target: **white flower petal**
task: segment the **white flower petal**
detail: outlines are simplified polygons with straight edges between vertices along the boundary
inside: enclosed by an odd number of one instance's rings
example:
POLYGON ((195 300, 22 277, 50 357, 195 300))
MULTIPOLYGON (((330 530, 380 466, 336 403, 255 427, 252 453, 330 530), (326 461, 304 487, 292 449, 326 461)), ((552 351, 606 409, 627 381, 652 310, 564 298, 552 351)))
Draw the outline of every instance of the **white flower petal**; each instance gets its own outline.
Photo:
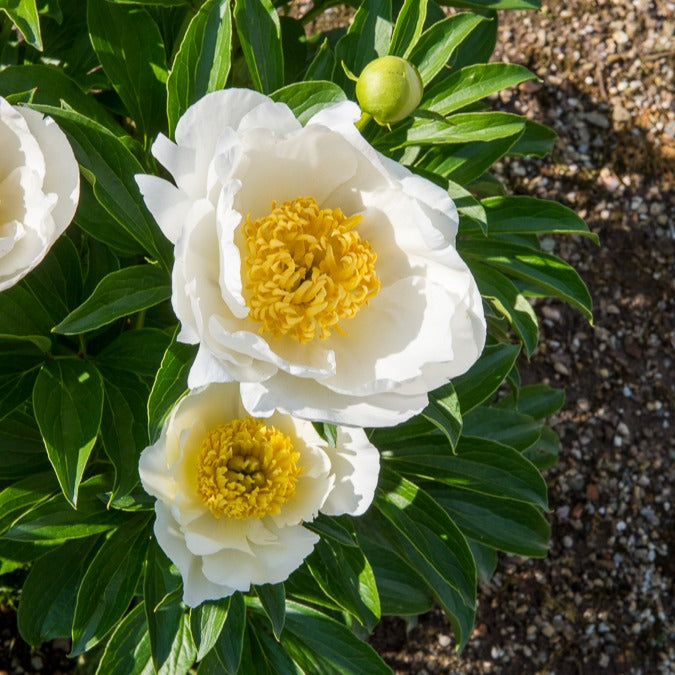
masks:
POLYGON ((280 372, 262 383, 241 383, 241 394, 244 405, 251 415, 265 417, 271 415, 275 410, 307 419, 337 424, 369 427, 392 426, 399 424, 422 411, 429 401, 426 394, 401 395, 394 393, 383 393, 360 397, 338 393, 313 380, 293 378, 285 373, 280 372))
POLYGON ((281 528, 275 532, 276 538, 274 542, 259 546, 252 546, 252 556, 230 548, 204 557, 203 570, 206 577, 213 583, 227 585, 242 591, 248 591, 251 584, 279 583, 285 581, 290 575, 312 551, 319 539, 318 535, 305 529, 300 525, 281 528))
POLYGON ((26 121, 30 131, 40 147, 45 162, 45 173, 43 185, 43 191, 47 194, 51 193, 59 196, 51 212, 56 227, 54 235, 58 236, 63 232, 71 221, 75 213, 79 198, 79 168, 72 149, 65 135, 53 119, 44 116, 38 112, 25 107, 17 109, 26 121))
POLYGON ((185 220, 192 204, 185 194, 166 180, 151 175, 137 175, 135 179, 148 209, 155 219, 165 237, 175 244, 180 236, 185 220))
POLYGON ((331 459, 331 464, 336 476, 336 483, 320 511, 330 516, 345 514, 354 516, 363 515, 372 502, 379 475, 380 457, 378 450, 370 443, 362 429, 338 427, 337 446, 326 450, 331 459))
POLYGON ((215 600, 232 595, 236 589, 222 584, 215 584, 207 579, 202 570, 202 560, 189 552, 177 524, 169 511, 162 502, 157 502, 155 507, 156 517, 154 528, 155 535, 160 546, 180 571, 183 581, 183 600, 189 607, 196 607, 207 600, 215 600))

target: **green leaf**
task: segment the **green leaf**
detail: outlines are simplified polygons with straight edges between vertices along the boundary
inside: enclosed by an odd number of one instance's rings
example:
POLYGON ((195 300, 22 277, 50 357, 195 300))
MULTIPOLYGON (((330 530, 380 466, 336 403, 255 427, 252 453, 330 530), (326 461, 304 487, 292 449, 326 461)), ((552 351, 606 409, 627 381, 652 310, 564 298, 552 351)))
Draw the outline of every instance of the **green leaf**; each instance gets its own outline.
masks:
POLYGON ((496 569, 497 563, 497 552, 493 549, 479 543, 472 539, 468 538, 467 540, 471 549, 476 565, 478 574, 481 581, 486 584, 489 583, 496 569))
POLYGON ((312 522, 305 523, 304 527, 315 532, 323 537, 327 537, 344 546, 357 546, 356 541, 349 525, 349 519, 342 520, 338 517, 330 517, 320 513, 312 522))
POLYGON ((197 651, 191 634, 189 616, 187 612, 182 612, 180 618, 178 629, 171 647, 171 651, 163 667, 159 672, 159 675, 182 675, 189 672, 194 663, 197 651))
POLYGON ((162 234, 153 218, 147 210, 134 179, 134 175, 146 172, 136 158, 123 142, 104 127, 92 120, 71 110, 65 110, 49 106, 32 106, 54 118, 68 137, 85 179, 92 185, 95 197, 106 210, 126 232, 169 271, 173 266, 173 248, 162 234))
POLYGON ((49 362, 43 366, 35 382, 33 393, 33 406, 36 420, 41 431, 50 461, 56 473, 64 495, 73 506, 77 506, 78 490, 87 460, 95 443, 101 421, 103 402, 103 383, 100 375, 94 366, 80 359, 63 359, 49 362))
POLYGON ((0 575, 6 574, 20 568, 25 568, 30 563, 41 557, 47 553, 61 545, 61 542, 38 543, 32 542, 18 542, 4 539, 0 539, 0 575))
POLYGON ((412 443, 401 452, 386 460, 400 472, 409 475, 418 476, 481 493, 498 497, 505 497, 530 503, 547 509, 547 497, 546 484, 537 469, 516 450, 485 438, 472 438, 465 435, 460 442, 457 455, 428 454, 426 446, 416 447, 412 443))
POLYGON ((231 595, 226 621, 218 639, 214 645, 213 650, 219 662, 227 674, 235 675, 238 671, 241 660, 244 635, 246 624, 246 608, 243 597, 239 591, 231 595))
POLYGON ((16 480, 30 474, 39 472, 50 467, 42 438, 33 416, 28 414, 19 408, 3 419, 0 425, 0 476, 0 481, 16 480))
POLYGON ((541 0, 443 0, 440 4, 464 8, 502 10, 535 9, 541 9, 541 0))
POLYGON ((188 373, 195 355, 195 346, 176 342, 177 330, 163 357, 148 400, 148 425, 150 442, 154 443, 159 436, 164 420, 179 399, 188 391, 187 382, 188 373))
POLYGON ((41 336, 0 336, 0 380, 8 377, 20 375, 40 367, 45 358, 45 352, 49 351, 51 344, 50 340, 41 336))
POLYGON ((0 0, 0 12, 6 13, 24 37, 27 43, 36 49, 42 52, 43 47, 38 13, 36 0, 0 0))
POLYGON ((380 612, 379 599, 372 569, 369 563, 358 548, 350 547, 343 547, 338 544, 322 539, 317 544, 313 552, 305 561, 309 570, 323 591, 340 606, 354 616, 370 633, 379 620, 380 612))
POLYGON ((532 355, 538 344, 539 332, 538 321, 533 309, 528 300, 507 277, 497 270, 474 262, 471 269, 482 296, 490 301, 498 312, 502 314, 509 322, 522 340, 528 355, 532 355))
POLYGON ((370 646, 355 636, 348 628, 318 611, 292 601, 288 601, 286 612, 286 629, 282 635, 281 643, 295 662, 306 672, 327 674, 342 673, 366 673, 370 675, 385 674, 390 675, 391 671, 370 646))
POLYGON ((547 469, 556 463, 560 452, 560 440, 557 433, 547 425, 541 428, 541 435, 538 441, 524 451, 523 456, 533 463, 539 470, 547 469))
POLYGON ((278 14, 269 0, 235 0, 234 11, 234 16, 237 32, 244 56, 255 88, 264 93, 269 93, 283 86, 284 82, 284 62, 281 37, 281 30, 278 14))
POLYGON ((453 55, 450 65, 457 70, 475 64, 488 62, 493 54, 496 45, 499 25, 497 12, 489 10, 484 10, 476 12, 486 18, 462 43, 453 55))
POLYGON ((439 429, 444 433, 454 452, 462 432, 462 420, 459 399, 451 382, 442 387, 434 391, 429 394, 429 404, 422 414, 439 429))
MULTIPOLYGON (((451 181, 447 181, 448 185, 447 189, 449 195, 454 202, 460 216, 461 220, 469 219, 478 225, 482 233, 486 236, 488 231, 487 224, 487 216, 484 208, 480 203, 470 192, 460 185, 451 181)), ((462 221, 460 223, 460 229, 464 230, 462 221)))
POLYGON ((433 591, 437 591, 435 581, 452 587, 460 594, 464 604, 471 608, 475 605, 476 573, 473 558, 464 537, 455 524, 430 496, 413 483, 399 476, 389 468, 382 468, 375 503, 376 508, 387 520, 395 531, 406 557, 431 585, 433 591))
POLYGON ((328 81, 332 79, 336 64, 335 56, 329 46, 327 37, 322 43, 309 66, 304 78, 307 81, 328 81))
POLYGON ((121 135, 125 132, 112 118, 104 107, 100 105, 94 97, 87 95, 83 89, 60 68, 56 66, 43 64, 24 64, 19 66, 10 66, 0 72, 0 93, 6 97, 11 93, 34 88, 34 93, 31 100, 31 104, 42 104, 61 107, 63 102, 69 107, 104 126, 117 135, 121 135))
POLYGON ((433 79, 446 65, 457 47, 485 18, 471 13, 461 13, 445 19, 434 24, 422 34, 409 56, 410 62, 416 65, 425 86, 430 83, 433 79))
POLYGON ((152 662, 156 671, 160 670, 171 654, 173 645, 180 628, 183 611, 177 602, 163 602, 168 598, 174 596, 181 587, 180 577, 171 573, 171 562, 160 548, 154 538, 150 543, 147 553, 143 589, 144 603, 152 662))
POLYGON ((427 0, 405 0, 396 20, 388 52, 389 54, 407 58, 410 53, 415 46, 422 32, 427 13, 427 0))
POLYGON ((73 222, 84 232, 96 241, 101 243, 119 255, 125 257, 129 257, 143 254, 144 250, 137 240, 108 212, 95 196, 93 186, 86 180, 81 180, 80 185, 80 194, 78 206, 73 222))
POLYGON ((524 450, 532 445, 539 439, 541 432, 541 426, 530 417, 514 411, 491 407, 480 406, 475 408, 464 417, 464 435, 491 439, 520 451, 524 450))
POLYGON ((147 422, 145 411, 146 399, 130 387, 116 386, 111 380, 106 380, 104 405, 100 433, 105 452, 115 468, 115 479, 110 500, 110 504, 130 493, 138 483, 138 463, 141 451, 148 445, 147 422))
POLYGON ((153 675, 154 672, 150 655, 150 641, 144 614, 144 603, 141 602, 132 609, 117 626, 107 644, 97 670, 97 675, 153 675))
POLYGON ((444 120, 440 119, 417 118, 411 125, 402 126, 392 133, 383 138, 383 142, 387 146, 395 149, 409 146, 417 146, 451 144, 459 144, 473 142, 485 142, 517 136, 522 133, 525 123, 524 118, 510 113, 492 112, 481 112, 477 113, 459 113, 444 120))
POLYGON ((251 622, 248 624, 247 639, 249 649, 243 652, 247 660, 242 659, 241 673, 256 673, 256 675, 302 675, 303 671, 294 663, 281 644, 263 628, 251 622))
POLYGON ((135 373, 142 377, 155 378, 165 352, 171 340, 171 336, 164 331, 154 328, 141 328, 126 331, 105 347, 95 359, 97 365, 102 371, 107 368, 123 370, 135 373))
POLYGON ((26 512, 58 491, 59 487, 53 472, 48 471, 31 475, 12 484, 0 491, 0 534, 7 530, 11 525, 22 513, 26 512))
POLYGON ((467 185, 479 178, 498 160, 507 153, 517 140, 517 135, 486 142, 478 141, 440 148, 434 148, 424 157, 422 166, 426 170, 462 185, 467 185))
POLYGON ((260 601, 261 605, 271 624, 275 636, 277 640, 280 638, 285 622, 285 614, 286 596, 283 582, 276 584, 267 584, 255 586, 254 590, 260 601))
POLYGON ((121 318, 153 306, 171 297, 171 284, 169 275, 160 267, 145 264, 121 269, 113 272, 104 277, 87 300, 72 312, 60 323, 53 328, 54 332, 67 335, 72 335, 94 330, 121 318))
POLYGON ((540 509, 526 503, 482 494, 454 487, 444 486, 425 485, 427 490, 448 512, 452 518, 466 535, 484 545, 519 555, 534 557, 542 557, 547 554, 550 535, 550 528, 540 509))
POLYGON ((441 80, 426 91, 420 105, 421 109, 428 110, 445 116, 486 97, 508 87, 512 87, 529 80, 537 79, 536 75, 523 66, 517 64, 501 63, 490 63, 468 66, 441 80))
POLYGON ((555 145, 557 139, 557 135, 553 130, 546 126, 527 119, 523 134, 509 150, 508 154, 512 156, 534 156, 543 157, 551 153, 555 145))
POLYGON ((190 613, 190 621, 191 631, 198 649, 196 658, 199 662, 213 649, 225 625, 230 601, 229 597, 216 601, 203 602, 199 607, 192 609, 190 613))
POLYGON ((589 237, 598 245, 599 239, 595 233, 590 232, 586 224, 575 212, 561 204, 553 201, 539 199, 527 196, 498 196, 481 200, 487 216, 490 235, 531 234, 577 234, 589 237))
POLYGON ((98 537, 90 537, 85 539, 67 542, 53 551, 47 553, 34 563, 23 585, 21 599, 18 610, 18 628, 23 639, 29 644, 36 646, 57 637, 66 637, 70 635, 75 609, 78 588, 97 549, 98 537))
POLYGON ((361 547, 372 567, 375 577, 382 615, 418 615, 429 611, 433 605, 433 599, 422 578, 396 554, 389 549, 375 543, 366 530, 360 540, 361 547))
POLYGON ((272 93, 271 98, 276 101, 286 103, 303 126, 314 115, 324 108, 339 102, 346 100, 346 95, 338 85, 327 81, 312 81, 310 82, 297 82, 286 86, 272 93))
POLYGON ((500 270, 509 276, 524 280, 550 295, 560 298, 580 310, 591 323, 592 319, 592 301, 587 287, 573 268, 558 257, 524 246, 504 241, 475 241, 467 239, 457 243, 462 256, 471 260, 476 259, 500 270))
POLYGON ((105 492, 109 490, 108 478, 100 474, 81 482, 77 511, 70 508, 60 493, 50 498, 14 522, 4 537, 15 541, 44 542, 67 539, 78 539, 115 528, 125 520, 124 513, 116 511, 108 511, 106 507, 105 492))
MULTIPOLYGON (((390 44, 392 34, 391 11, 391 0, 364 0, 360 4, 351 24, 346 33, 337 43, 335 49, 336 58, 338 63, 344 63, 351 72, 358 76, 366 65, 376 58, 386 55, 390 44)), ((354 83, 348 80, 341 69, 335 73, 339 76, 338 82, 348 93, 353 91, 354 83)))
POLYGON ((172 134, 178 120, 188 107, 207 93, 222 89, 225 85, 231 64, 231 46, 232 30, 229 0, 207 0, 191 20, 186 31, 174 60, 167 82, 167 112, 170 130, 172 134))
POLYGON ((453 384, 459 398, 462 415, 466 415, 473 408, 492 397, 506 377, 513 366, 521 348, 516 345, 498 344, 486 346, 480 358, 467 373, 453 380, 453 384))
POLYGON ((137 582, 141 574, 149 539, 148 525, 149 515, 144 513, 135 516, 113 532, 99 548, 83 579, 78 592, 72 631, 72 646, 70 654, 76 656, 89 649, 102 640, 105 636, 123 617, 133 597, 137 582))
POLYGON ((91 42, 105 72, 126 107, 128 112, 146 138, 154 138, 157 132, 166 130, 166 88, 167 70, 164 44, 158 26, 144 9, 120 7, 104 0, 87 0, 87 21, 91 42))
POLYGON ((0 293, 0 316, 2 316, 2 336, 21 336, 32 341, 32 336, 40 336, 39 342, 43 343, 44 336, 48 335, 53 325, 62 319, 69 310, 71 304, 78 302, 82 283, 78 253, 72 241, 66 236, 62 236, 55 242, 50 251, 38 267, 16 285, 0 293))
POLYGON ((549 417, 562 408, 565 398, 565 393, 563 389, 556 389, 544 384, 535 384, 521 387, 518 391, 505 396, 496 403, 495 407, 515 410, 531 417, 536 420, 542 420, 549 417))

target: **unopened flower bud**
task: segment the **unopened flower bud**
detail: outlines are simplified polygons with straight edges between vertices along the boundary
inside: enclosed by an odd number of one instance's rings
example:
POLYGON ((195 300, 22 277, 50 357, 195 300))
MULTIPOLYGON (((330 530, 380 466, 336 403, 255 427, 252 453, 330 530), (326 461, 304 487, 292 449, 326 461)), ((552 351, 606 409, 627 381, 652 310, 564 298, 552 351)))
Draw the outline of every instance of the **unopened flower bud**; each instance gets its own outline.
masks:
POLYGON ((400 121, 412 113, 420 103, 423 92, 423 84, 416 67, 404 59, 396 56, 385 56, 372 61, 363 69, 356 83, 356 96, 362 111, 369 114, 380 124, 384 125, 400 121))

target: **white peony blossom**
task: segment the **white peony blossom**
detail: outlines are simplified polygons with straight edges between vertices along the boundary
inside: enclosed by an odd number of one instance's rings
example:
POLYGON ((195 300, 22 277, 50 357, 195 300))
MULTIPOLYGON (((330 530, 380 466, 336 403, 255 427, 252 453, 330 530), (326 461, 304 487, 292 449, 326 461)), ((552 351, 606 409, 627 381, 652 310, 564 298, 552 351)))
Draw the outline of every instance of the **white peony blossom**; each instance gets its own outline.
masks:
POLYGON ((66 137, 53 120, 29 108, 13 106, 0 96, 0 291, 11 287, 38 265, 56 240, 72 220, 79 199, 79 173, 77 163, 66 137))
POLYGON ((157 499, 155 533, 159 545, 179 569, 183 579, 185 604, 194 607, 205 601, 225 597, 237 591, 248 591, 251 584, 279 583, 285 580, 312 551, 319 537, 302 525, 319 515, 363 514, 372 501, 379 471, 379 455, 361 429, 338 428, 336 449, 324 442, 310 422, 277 413, 262 421, 248 416, 241 403, 238 383, 217 383, 190 392, 179 402, 167 419, 157 442, 143 451, 138 468, 144 489, 157 499))
POLYGON ((189 379, 190 388, 212 382, 239 381, 245 407, 254 416, 266 416, 276 410, 309 419, 359 426, 390 426, 406 420, 426 407, 427 393, 466 371, 480 355, 485 341, 485 324, 480 295, 470 272, 454 247, 458 221, 456 207, 445 191, 373 150, 353 127, 360 110, 350 101, 319 111, 303 128, 288 107, 251 90, 232 89, 211 93, 189 108, 177 124, 174 143, 160 134, 153 146, 153 154, 172 175, 176 184, 154 176, 136 176, 146 204, 175 248, 172 304, 181 324, 179 340, 200 345, 189 379))

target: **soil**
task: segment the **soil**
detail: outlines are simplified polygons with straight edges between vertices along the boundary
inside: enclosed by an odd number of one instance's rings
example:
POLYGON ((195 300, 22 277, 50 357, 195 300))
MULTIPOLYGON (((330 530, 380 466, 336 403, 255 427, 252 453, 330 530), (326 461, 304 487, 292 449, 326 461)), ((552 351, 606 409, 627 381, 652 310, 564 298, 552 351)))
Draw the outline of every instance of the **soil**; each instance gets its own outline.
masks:
MULTIPOLYGON (((552 422, 562 439, 561 461, 547 473, 553 537, 549 557, 537 561, 503 555, 491 583, 480 586, 476 627, 462 656, 456 656, 450 627, 440 611, 432 611, 410 624, 394 617, 383 621, 371 641, 396 673, 553 673, 557 675, 603 673, 675 673, 675 642, 672 595, 674 529, 672 507, 674 442, 671 424, 675 335, 673 289, 673 160, 675 156, 675 115, 672 107, 674 2, 663 0, 544 0, 542 13, 503 13, 495 59, 523 63, 539 75, 542 83, 526 83, 495 98, 497 108, 519 112, 553 127, 560 136, 552 158, 518 158, 503 162, 496 168, 512 192, 561 201, 582 215, 602 240, 599 249, 586 239, 545 239, 545 246, 576 266, 595 298, 594 326, 588 325, 580 314, 557 302, 545 301, 535 307, 543 325, 540 347, 529 363, 521 363, 525 381, 544 381, 567 390, 567 403, 552 422)), ((0 604, 0 673, 61 673, 75 666, 65 658, 68 643, 58 640, 33 651, 17 637, 14 613, 0 604)))

